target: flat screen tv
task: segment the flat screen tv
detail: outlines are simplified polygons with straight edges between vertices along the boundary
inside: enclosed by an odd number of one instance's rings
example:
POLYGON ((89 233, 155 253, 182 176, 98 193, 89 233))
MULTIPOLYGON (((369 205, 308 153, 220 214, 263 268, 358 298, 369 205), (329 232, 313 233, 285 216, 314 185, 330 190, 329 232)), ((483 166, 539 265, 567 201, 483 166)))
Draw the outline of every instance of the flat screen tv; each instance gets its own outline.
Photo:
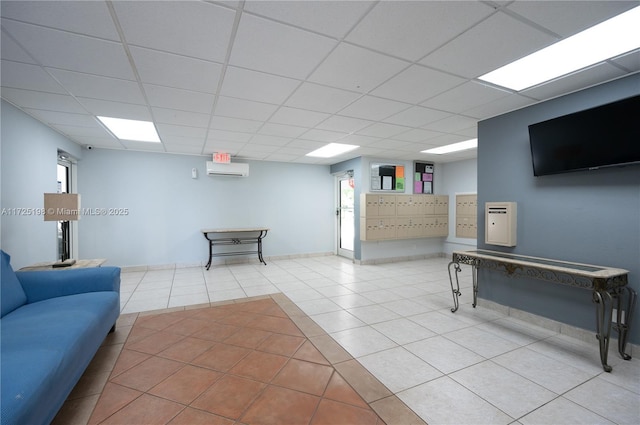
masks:
POLYGON ((597 169, 603 167, 640 163, 640 95, 534 124, 528 127, 534 174, 536 176, 564 173, 573 171, 597 169))

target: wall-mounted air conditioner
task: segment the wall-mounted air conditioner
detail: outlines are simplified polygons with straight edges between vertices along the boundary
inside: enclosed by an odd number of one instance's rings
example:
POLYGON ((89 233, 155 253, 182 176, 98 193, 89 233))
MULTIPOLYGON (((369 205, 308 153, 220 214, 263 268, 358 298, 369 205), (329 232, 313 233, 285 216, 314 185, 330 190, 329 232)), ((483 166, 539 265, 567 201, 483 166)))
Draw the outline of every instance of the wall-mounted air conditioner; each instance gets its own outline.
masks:
POLYGON ((243 163, 218 163, 211 161, 206 161, 206 169, 207 175, 230 176, 240 176, 245 177, 249 175, 249 164, 243 163))

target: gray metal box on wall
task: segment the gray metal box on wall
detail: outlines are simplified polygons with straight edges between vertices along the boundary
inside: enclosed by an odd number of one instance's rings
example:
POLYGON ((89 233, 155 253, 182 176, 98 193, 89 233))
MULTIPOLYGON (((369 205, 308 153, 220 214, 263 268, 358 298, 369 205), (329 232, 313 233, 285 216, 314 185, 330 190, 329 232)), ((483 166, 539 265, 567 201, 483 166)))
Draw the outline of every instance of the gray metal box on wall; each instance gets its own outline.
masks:
POLYGON ((511 247, 516 246, 517 238, 517 202, 487 202, 485 205, 485 243, 493 245, 507 246, 511 247))

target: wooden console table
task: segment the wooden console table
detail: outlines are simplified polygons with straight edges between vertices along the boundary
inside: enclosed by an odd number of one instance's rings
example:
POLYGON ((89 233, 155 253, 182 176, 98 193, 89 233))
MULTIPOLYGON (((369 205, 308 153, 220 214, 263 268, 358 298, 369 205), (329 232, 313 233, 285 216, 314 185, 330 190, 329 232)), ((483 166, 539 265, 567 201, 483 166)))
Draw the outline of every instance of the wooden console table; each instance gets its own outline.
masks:
POLYGON ((202 229, 201 231, 209 243, 209 258, 205 268, 209 270, 214 256, 227 256, 238 255, 257 254, 260 262, 266 265, 262 255, 262 239, 268 234, 269 228, 230 228, 228 229, 202 229), (257 250, 247 250, 243 251, 223 252, 214 253, 213 248, 214 245, 241 245, 243 244, 257 244, 257 250))
POLYGON ((636 292, 627 286, 628 270, 540 258, 486 250, 477 250, 473 251, 454 251, 448 268, 454 304, 451 312, 456 312, 459 307, 458 297, 461 295, 457 273, 461 271, 460 264, 472 265, 473 299, 473 308, 477 303, 478 284, 477 273, 479 267, 502 272, 510 276, 533 278, 593 291, 593 301, 596 305, 597 332, 596 336, 599 342, 601 363, 606 372, 613 370, 607 363, 611 326, 618 332, 618 350, 623 359, 628 360, 632 357, 624 352, 626 345, 637 297, 636 292), (616 322, 613 322, 612 315, 614 307, 617 311, 616 322), (623 311, 627 311, 625 317, 621 316, 623 311), (455 275, 455 287, 452 267, 455 275))

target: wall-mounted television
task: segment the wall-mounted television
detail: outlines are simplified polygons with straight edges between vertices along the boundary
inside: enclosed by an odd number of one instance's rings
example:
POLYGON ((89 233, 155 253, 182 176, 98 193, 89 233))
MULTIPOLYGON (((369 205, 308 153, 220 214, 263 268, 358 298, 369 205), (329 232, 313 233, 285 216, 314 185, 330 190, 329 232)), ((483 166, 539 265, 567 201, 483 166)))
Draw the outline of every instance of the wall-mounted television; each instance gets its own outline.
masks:
POLYGON ((640 163, 640 95, 600 106, 530 125, 528 127, 534 174, 536 176, 564 173, 573 171, 597 169, 603 167, 640 163))

